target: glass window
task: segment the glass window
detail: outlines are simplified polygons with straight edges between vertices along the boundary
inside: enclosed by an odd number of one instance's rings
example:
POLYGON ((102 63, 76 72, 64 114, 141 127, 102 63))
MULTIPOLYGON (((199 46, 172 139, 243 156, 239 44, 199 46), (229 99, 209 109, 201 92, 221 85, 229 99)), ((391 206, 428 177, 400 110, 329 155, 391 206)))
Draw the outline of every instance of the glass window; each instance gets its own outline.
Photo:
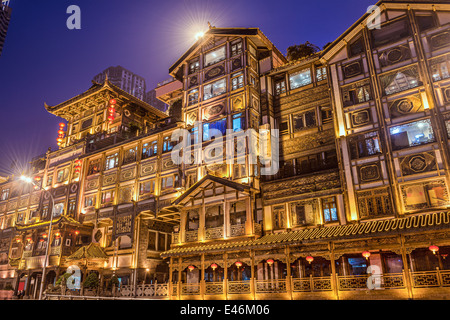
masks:
POLYGON ((390 128, 390 133, 392 146, 393 150, 397 150, 408 147, 429 143, 435 141, 435 139, 430 120, 426 119, 390 128))
POLYGON ((279 80, 275 82, 275 95, 279 95, 286 92, 286 85, 285 80, 279 80))
POLYGON ((142 159, 146 159, 147 158, 157 154, 157 141, 154 141, 146 143, 143 144, 142 159))
POLYGON ((449 68, 449 59, 450 55, 448 56, 447 56, 432 60, 430 63, 430 66, 432 74, 433 81, 438 81, 444 79, 446 79, 450 77, 449 68))
POLYGON ((388 95, 406 90, 417 87, 417 86, 421 85, 419 76, 418 71, 416 66, 399 71, 392 72, 386 75, 380 76, 380 82, 385 94, 388 95))
POLYGON ((155 189, 155 180, 150 180, 148 181, 142 182, 140 185, 140 195, 148 194, 149 193, 153 193, 155 189))
POLYGON ((56 217, 62 215, 64 212, 64 203, 62 202, 58 203, 56 203, 53 210, 53 216, 56 217))
POLYGON ((83 206, 88 207, 94 207, 96 203, 96 196, 94 195, 90 196, 86 196, 85 199, 85 205, 83 206))
POLYGON ((166 189, 170 189, 174 188, 178 186, 179 178, 178 174, 174 174, 162 178, 161 181, 161 190, 163 191, 166 189))
POLYGON ((308 68, 295 73, 289 75, 290 87, 291 89, 295 89, 309 84, 312 82, 311 75, 311 70, 308 68))
POLYGON ((101 199, 102 204, 110 203, 114 201, 115 191, 113 190, 110 190, 102 192, 102 201, 101 199))
POLYGON ((240 88, 243 87, 244 83, 243 81, 244 77, 244 76, 242 72, 239 72, 232 75, 232 90, 235 90, 240 88))
POLYGON ((226 92, 226 79, 224 78, 204 86, 204 100, 207 100, 214 97, 222 94, 226 92))
POLYGON ((352 159, 356 159, 369 156, 374 155, 381 153, 381 148, 379 139, 378 132, 372 132, 368 133, 362 134, 349 138, 350 151, 352 159))
POLYGON ((53 173, 49 173, 48 177, 47 178, 47 186, 52 186, 53 177, 53 173))
POLYGON ((210 65, 214 64, 225 59, 226 57, 225 45, 213 51, 206 53, 204 59, 204 66, 206 67, 210 65))
POLYGON ((222 118, 222 119, 212 122, 203 124, 203 141, 207 141, 211 139, 214 134, 214 132, 209 132, 213 129, 219 130, 221 132, 222 136, 226 134, 227 125, 226 122, 226 118, 222 118))
POLYGON ((273 208, 273 225, 274 229, 279 229, 286 228, 286 216, 285 207, 283 206, 277 206, 273 208))
POLYGON ((291 204, 291 211, 292 223, 294 226, 299 225, 309 225, 314 223, 314 214, 316 210, 316 204, 318 203, 311 201, 307 201, 309 202, 300 202, 291 204))
POLYGON ((124 155, 123 164, 131 163, 136 161, 137 149, 137 145, 136 147, 126 150, 124 155))
POLYGON ((242 53, 242 41, 240 40, 237 42, 235 42, 231 44, 231 56, 233 56, 242 53))
POLYGON ((350 106, 370 101, 372 98, 369 81, 363 81, 343 88, 342 90, 344 106, 350 106))
POLYGON ((327 72, 326 67, 319 67, 317 68, 316 69, 316 77, 317 81, 327 80, 327 72))
POLYGON ((386 24, 379 29, 373 29, 369 32, 371 32, 372 42, 374 47, 381 46, 385 44, 395 42, 410 35, 410 30, 408 26, 408 22, 406 18, 403 18, 399 20, 388 24, 386 24))
POLYGON ((416 15, 416 18, 417 22, 420 32, 422 32, 432 28, 434 28, 436 27, 436 23, 434 17, 431 15, 416 15))
POLYGON ((298 114, 293 116, 293 118, 294 132, 295 132, 307 127, 311 127, 316 125, 315 112, 313 111, 309 111, 302 114, 298 114))
POLYGON ((49 210, 49 209, 48 205, 44 205, 46 206, 43 206, 42 213, 42 218, 47 218, 49 210))
POLYGON ((165 136, 163 140, 163 148, 162 152, 164 153, 165 152, 171 151, 173 148, 177 143, 177 141, 171 141, 171 137, 169 136, 165 136))
POLYGON ((331 222, 338 221, 336 198, 334 197, 329 197, 331 198, 322 199, 322 207, 324 222, 331 222))
POLYGON ((89 162, 88 171, 87 175, 91 175, 100 172, 100 159, 95 159, 97 160, 92 160, 89 162))
POLYGON ((8 199, 10 190, 8 187, 7 189, 3 189, 1 195, 1 200, 3 201, 8 199))
POLYGON ((57 171, 57 183, 60 183, 67 180, 68 178, 69 173, 69 169, 65 168, 66 169, 61 169, 57 171))
POLYGON ((189 74, 195 73, 195 72, 199 71, 200 67, 199 62, 199 60, 196 60, 189 63, 189 74))
POLYGON ((105 170, 111 169, 117 167, 118 165, 119 154, 117 152, 106 157, 106 163, 105 170))
POLYGON ((199 97, 199 90, 197 89, 193 89, 188 92, 188 104, 189 106, 198 103, 199 97))
POLYGON ((244 113, 237 113, 239 114, 234 114, 232 117, 232 126, 233 132, 236 132, 241 131, 245 129, 245 117, 244 113))
POLYGON ((349 45, 349 57, 351 57, 355 56, 364 52, 364 45, 363 38, 361 37, 349 45))

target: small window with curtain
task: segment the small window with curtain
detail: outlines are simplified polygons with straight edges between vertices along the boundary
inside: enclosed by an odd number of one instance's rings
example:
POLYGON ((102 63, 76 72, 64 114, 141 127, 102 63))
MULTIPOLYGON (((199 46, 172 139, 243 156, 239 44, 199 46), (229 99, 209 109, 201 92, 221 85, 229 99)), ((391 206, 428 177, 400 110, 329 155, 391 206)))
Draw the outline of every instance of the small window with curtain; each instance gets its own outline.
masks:
POLYGON ((143 144, 142 153, 142 159, 145 159, 149 157, 153 156, 157 154, 157 141, 151 141, 153 142, 148 142, 143 144))
POLYGON ((338 221, 338 217, 337 206, 336 197, 332 197, 328 198, 322 199, 322 208, 323 218, 325 223, 338 221))

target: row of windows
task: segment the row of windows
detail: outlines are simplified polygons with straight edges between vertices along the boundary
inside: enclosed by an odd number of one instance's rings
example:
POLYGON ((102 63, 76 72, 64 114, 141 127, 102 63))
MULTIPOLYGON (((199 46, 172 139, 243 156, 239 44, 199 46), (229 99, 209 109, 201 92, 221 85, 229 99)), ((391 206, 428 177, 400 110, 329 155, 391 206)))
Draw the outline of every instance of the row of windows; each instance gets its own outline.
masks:
MULTIPOLYGON (((292 126, 289 125, 289 116, 284 116, 281 120, 279 128, 280 132, 280 135, 287 134, 289 133, 289 128, 291 127, 291 131, 292 133, 300 131, 306 128, 314 127, 318 125, 318 119, 316 114, 316 110, 310 110, 303 112, 292 115, 292 126)), ((332 123, 332 109, 328 107, 320 108, 320 119, 322 124, 332 123)))
MULTIPOLYGON (((288 75, 289 82, 289 86, 290 90, 292 90, 308 85, 312 83, 312 73, 310 67, 302 70, 292 73, 288 75)), ((274 85, 274 89, 275 95, 279 95, 286 92, 287 88, 285 78, 277 80, 275 78, 274 85)), ((317 82, 327 79, 327 72, 326 67, 315 67, 316 77, 317 82)))

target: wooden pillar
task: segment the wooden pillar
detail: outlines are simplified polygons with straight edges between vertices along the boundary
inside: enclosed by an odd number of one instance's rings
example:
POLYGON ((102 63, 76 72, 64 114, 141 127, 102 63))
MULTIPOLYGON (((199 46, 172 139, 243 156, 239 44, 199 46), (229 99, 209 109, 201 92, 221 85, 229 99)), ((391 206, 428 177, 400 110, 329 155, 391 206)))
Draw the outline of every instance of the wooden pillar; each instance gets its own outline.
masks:
POLYGON ((251 294, 254 300, 256 299, 256 282, 254 270, 255 266, 254 250, 252 250, 250 251, 251 263, 251 277, 250 288, 251 294))
POLYGON ((200 291, 201 299, 204 300, 205 288, 205 268, 204 257, 204 253, 202 253, 201 256, 201 270, 200 277, 201 277, 199 282, 200 286, 200 291))
POLYGON ((338 283, 338 280, 336 272, 335 260, 334 247, 334 243, 330 241, 329 246, 330 255, 331 271, 331 284, 332 290, 337 301, 338 299, 339 301, 338 283))
POLYGON ((291 300, 293 299, 292 284, 291 268, 290 255, 290 247, 286 246, 285 249, 287 274, 286 279, 286 288, 288 295, 291 300))
POLYGON ((405 281, 409 299, 413 299, 412 284, 412 280, 410 276, 411 275, 409 270, 408 263, 407 255, 405 245, 405 240, 403 235, 400 235, 401 251, 402 258, 403 264, 403 277, 405 281))
POLYGON ((27 277, 24 296, 29 296, 29 294, 31 283, 31 273, 30 269, 27 273, 27 277))
POLYGON ((228 300, 228 292, 227 288, 228 276, 228 264, 227 266, 228 261, 227 253, 225 252, 223 257, 224 265, 224 272, 223 289, 224 295, 226 300, 228 300))
POLYGON ((173 282, 172 284, 173 278, 173 257, 170 257, 169 260, 169 280, 168 285, 169 295, 169 299, 172 300, 173 286, 173 282))
POLYGON ((181 286, 182 280, 181 282, 182 266, 182 259, 180 256, 178 259, 178 288, 177 293, 179 301, 181 298, 181 286))

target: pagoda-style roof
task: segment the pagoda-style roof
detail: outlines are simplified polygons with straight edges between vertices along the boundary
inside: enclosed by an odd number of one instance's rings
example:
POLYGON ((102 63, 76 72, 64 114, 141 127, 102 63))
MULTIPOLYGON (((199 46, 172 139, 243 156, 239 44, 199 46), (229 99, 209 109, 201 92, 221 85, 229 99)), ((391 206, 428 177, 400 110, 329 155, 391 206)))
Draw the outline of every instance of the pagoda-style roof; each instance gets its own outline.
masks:
POLYGON ((208 42, 212 38, 216 36, 242 36, 251 37, 256 46, 261 47, 267 48, 273 50, 279 57, 283 62, 287 62, 285 57, 275 46, 262 32, 259 28, 220 28, 212 27, 198 40, 169 68, 169 73, 174 77, 176 76, 177 70, 183 62, 191 57, 196 51, 200 47, 208 42))
POLYGON ((183 205, 200 192, 205 188, 211 183, 217 183, 244 193, 249 193, 252 191, 258 191, 252 188, 248 185, 240 183, 227 179, 219 177, 209 174, 207 174, 201 179, 193 185, 185 192, 171 203, 175 205, 183 205))
POLYGON ((44 105, 47 111, 55 115, 66 119, 71 117, 75 115, 78 111, 70 107, 82 100, 92 97, 97 94, 103 91, 114 92, 116 95, 121 96, 141 107, 147 111, 151 114, 155 121, 169 117, 168 115, 147 103, 143 101, 123 90, 109 81, 107 76, 102 84, 93 81, 93 85, 89 89, 82 93, 74 97, 55 106, 51 106, 44 103, 44 105))
POLYGON ((83 246, 80 248, 67 258, 67 260, 83 260, 88 259, 86 260, 95 259, 101 259, 106 260, 110 258, 108 256, 99 245, 94 243, 90 243, 89 245, 83 246))
POLYGON ((308 228, 300 230, 269 234, 254 240, 227 241, 217 242, 210 244, 200 243, 192 245, 188 245, 178 246, 161 254, 162 257, 167 257, 180 255, 197 254, 208 252, 222 252, 225 250, 232 250, 265 249, 273 246, 288 245, 298 245, 320 241, 332 241, 367 238, 391 236, 401 234, 424 232, 431 230, 444 229, 450 229, 450 212, 444 212, 430 213, 405 217, 334 226, 308 228))
MULTIPOLYGON (((23 225, 21 224, 17 224, 16 222, 15 229, 18 231, 25 231, 37 228, 45 227, 49 225, 50 224, 50 220, 44 220, 46 221, 41 221, 36 223, 23 225)), ((62 223, 75 226, 83 226, 79 222, 69 216, 63 215, 53 219, 52 224, 53 226, 57 224, 62 223)))

